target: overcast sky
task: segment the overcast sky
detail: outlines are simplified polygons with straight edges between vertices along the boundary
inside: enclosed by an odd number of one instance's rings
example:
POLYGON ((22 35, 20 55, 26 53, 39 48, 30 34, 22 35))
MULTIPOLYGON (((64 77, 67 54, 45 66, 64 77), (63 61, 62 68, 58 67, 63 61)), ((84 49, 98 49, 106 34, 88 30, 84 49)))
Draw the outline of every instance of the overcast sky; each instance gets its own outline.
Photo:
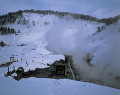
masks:
POLYGON ((11 12, 25 9, 29 9, 42 10, 47 10, 62 11, 74 13, 78 13, 88 15, 94 16, 100 18, 106 17, 110 17, 115 16, 120 14, 120 0, 0 0, 0 15, 5 14, 11 11, 11 12))

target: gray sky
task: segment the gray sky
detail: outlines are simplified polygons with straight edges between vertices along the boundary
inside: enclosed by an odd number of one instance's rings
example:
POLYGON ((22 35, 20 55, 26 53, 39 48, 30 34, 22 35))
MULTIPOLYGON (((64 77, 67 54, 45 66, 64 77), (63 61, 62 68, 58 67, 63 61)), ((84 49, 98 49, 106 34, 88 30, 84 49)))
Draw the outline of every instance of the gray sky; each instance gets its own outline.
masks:
POLYGON ((29 9, 42 10, 47 10, 62 11, 74 13, 78 13, 88 15, 94 16, 100 18, 106 17, 110 17, 115 16, 120 14, 120 0, 0 0, 0 15, 5 14, 11 11, 11 12, 25 9, 29 9))

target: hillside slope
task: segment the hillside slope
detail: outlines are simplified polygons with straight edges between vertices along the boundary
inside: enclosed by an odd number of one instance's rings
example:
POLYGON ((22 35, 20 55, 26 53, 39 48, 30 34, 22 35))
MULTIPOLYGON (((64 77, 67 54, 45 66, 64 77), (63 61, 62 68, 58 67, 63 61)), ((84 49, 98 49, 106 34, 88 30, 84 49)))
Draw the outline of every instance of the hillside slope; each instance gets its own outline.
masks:
POLYGON ((55 61, 57 60, 64 59, 64 55, 72 55, 73 57, 73 62, 82 80, 95 83, 109 86, 117 88, 120 88, 120 80, 119 69, 120 63, 119 65, 120 60, 119 55, 119 40, 120 32, 119 34, 120 29, 119 24, 120 26, 120 22, 118 19, 116 22, 106 25, 106 23, 102 23, 96 19, 86 19, 86 16, 77 15, 79 18, 76 19, 76 14, 75 17, 71 13, 70 15, 68 14, 61 17, 61 14, 57 15, 48 13, 46 15, 44 12, 40 14, 39 13, 27 12, 25 11, 20 14, 17 14, 15 21, 14 18, 11 23, 8 17, 6 21, 2 20, 1 19, 2 22, 1 27, 8 27, 15 30, 16 32, 17 33, 9 34, 4 34, 0 35, 0 41, 2 41, 7 45, 3 47, 1 45, 0 50, 0 63, 3 64, 10 59, 11 56, 14 56, 16 62, 12 63, 12 65, 10 65, 10 70, 14 70, 13 66, 14 66, 16 70, 18 67, 22 67, 26 70, 24 71, 33 70, 38 67, 41 68, 45 68, 49 66, 46 64, 51 64, 55 61), (25 65, 28 64, 28 66, 25 65))

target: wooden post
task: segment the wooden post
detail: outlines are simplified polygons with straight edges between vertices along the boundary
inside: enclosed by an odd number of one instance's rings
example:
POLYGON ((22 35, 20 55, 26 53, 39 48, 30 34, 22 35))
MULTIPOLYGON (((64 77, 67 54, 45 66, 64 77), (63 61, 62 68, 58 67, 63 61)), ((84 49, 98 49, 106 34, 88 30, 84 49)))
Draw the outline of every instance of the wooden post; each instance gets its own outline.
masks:
POLYGON ((8 75, 9 73, 9 65, 8 67, 8 75))

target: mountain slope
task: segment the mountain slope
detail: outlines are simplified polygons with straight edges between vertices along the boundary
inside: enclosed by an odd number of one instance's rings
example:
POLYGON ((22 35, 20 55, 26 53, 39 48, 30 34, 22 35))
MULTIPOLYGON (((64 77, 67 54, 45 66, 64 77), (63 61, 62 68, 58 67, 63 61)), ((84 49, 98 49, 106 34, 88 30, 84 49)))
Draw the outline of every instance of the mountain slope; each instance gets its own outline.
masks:
POLYGON ((10 13, 9 16, 1 16, 1 27, 9 27, 15 29, 16 33, 14 34, 0 35, 0 41, 2 41, 8 46, 0 47, 0 63, 7 61, 8 61, 11 56, 14 56, 17 62, 15 62, 10 66, 10 70, 11 70, 15 69, 13 67, 14 65, 16 70, 19 67, 24 67, 25 71, 28 71, 29 69, 33 70, 38 67, 40 68, 44 68, 48 67, 47 64, 51 64, 55 61, 57 60, 64 59, 64 55, 72 55, 73 57, 73 62, 82 80, 95 83, 109 86, 117 88, 120 88, 119 64, 120 60, 119 59, 119 38, 120 32, 119 34, 120 29, 119 24, 120 26, 119 15, 117 19, 117 20, 114 21, 114 17, 113 20, 109 19, 110 23, 108 23, 108 20, 100 20, 96 18, 88 16, 76 14, 58 12, 48 11, 29 11, 25 10, 27 11, 21 11, 14 13, 10 13), (12 18, 16 17, 16 19, 12 19, 12 21, 9 20, 10 14, 12 18), (26 63, 28 63, 28 66, 26 66, 26 63), (17 32, 20 30, 20 33, 17 32), (40 64, 43 63, 45 64, 40 64))

